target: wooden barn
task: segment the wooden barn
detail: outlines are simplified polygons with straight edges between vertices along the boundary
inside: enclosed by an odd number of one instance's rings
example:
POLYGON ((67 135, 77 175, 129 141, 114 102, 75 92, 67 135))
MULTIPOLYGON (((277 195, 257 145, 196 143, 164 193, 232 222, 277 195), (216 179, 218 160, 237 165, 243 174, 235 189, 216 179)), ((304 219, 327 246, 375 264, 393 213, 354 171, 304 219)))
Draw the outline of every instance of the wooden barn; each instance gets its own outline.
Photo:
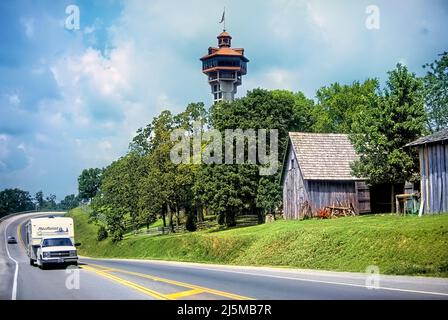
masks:
POLYGON ((421 191, 420 209, 419 214, 448 212, 448 127, 431 135, 423 137, 405 146, 408 147, 418 147, 419 151, 419 155, 421 182, 421 191))
POLYGON ((306 216, 315 216, 319 211, 329 206, 334 207, 351 207, 356 214, 370 212, 370 196, 369 189, 364 180, 352 176, 350 164, 358 158, 348 136, 344 134, 322 134, 291 132, 284 160, 281 182, 283 187, 283 214, 286 219, 300 219, 306 216))

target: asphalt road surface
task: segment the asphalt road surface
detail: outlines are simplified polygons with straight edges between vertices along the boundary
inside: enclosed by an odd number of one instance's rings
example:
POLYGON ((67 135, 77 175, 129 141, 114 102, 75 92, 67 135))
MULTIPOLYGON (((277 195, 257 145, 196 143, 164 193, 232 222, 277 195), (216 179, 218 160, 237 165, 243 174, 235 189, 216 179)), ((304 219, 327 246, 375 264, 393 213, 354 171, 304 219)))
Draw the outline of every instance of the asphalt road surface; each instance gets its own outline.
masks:
POLYGON ((98 299, 276 299, 343 299, 448 299, 448 279, 417 277, 379 276, 379 282, 369 274, 332 272, 290 269, 228 266, 172 262, 81 258, 79 267, 70 269, 60 268, 41 270, 37 267, 30 266, 23 243, 24 224, 33 214, 12 217, 0 224, 0 299, 49 299, 53 300, 81 299, 85 300, 98 299), (12 235, 18 239, 18 244, 6 244, 6 237, 12 235))

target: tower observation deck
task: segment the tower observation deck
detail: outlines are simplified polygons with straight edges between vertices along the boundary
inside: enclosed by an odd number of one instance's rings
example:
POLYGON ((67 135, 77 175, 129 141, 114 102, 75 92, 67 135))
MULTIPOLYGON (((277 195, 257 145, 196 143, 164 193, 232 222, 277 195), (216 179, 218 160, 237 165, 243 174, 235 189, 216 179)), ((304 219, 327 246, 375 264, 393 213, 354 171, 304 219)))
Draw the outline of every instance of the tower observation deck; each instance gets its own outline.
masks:
POLYGON ((247 64, 249 61, 244 55, 244 48, 231 48, 231 42, 232 38, 229 33, 224 30, 223 32, 218 35, 218 47, 208 47, 208 54, 199 59, 202 61, 202 72, 207 75, 209 84, 210 84, 214 102, 223 101, 233 101, 237 91, 237 87, 242 84, 242 76, 247 73, 247 64))

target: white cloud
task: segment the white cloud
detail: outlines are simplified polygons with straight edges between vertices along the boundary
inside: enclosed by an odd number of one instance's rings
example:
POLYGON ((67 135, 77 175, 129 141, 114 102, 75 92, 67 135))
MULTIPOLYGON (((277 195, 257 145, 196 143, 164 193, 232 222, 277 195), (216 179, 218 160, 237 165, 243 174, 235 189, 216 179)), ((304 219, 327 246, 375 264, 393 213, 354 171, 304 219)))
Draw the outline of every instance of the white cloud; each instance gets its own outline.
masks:
POLYGON ((50 143, 52 139, 46 134, 39 132, 38 132, 34 134, 35 141, 39 143, 46 144, 50 143))
POLYGON ((29 38, 31 38, 34 36, 35 22, 33 18, 26 18, 22 17, 20 20, 21 23, 24 28, 25 35, 29 38))
POLYGON ((20 100, 19 96, 17 94, 13 94, 11 95, 7 95, 7 98, 10 104, 15 106, 19 105, 21 101, 20 100))
POLYGON ((16 142, 15 139, 10 136, 4 134, 0 134, 0 172, 8 171, 13 172, 19 170, 23 170, 29 163, 32 158, 28 153, 28 149, 23 142, 16 142))
POLYGON ((6 135, 2 134, 0 134, 0 160, 6 157, 7 153, 7 147, 8 137, 6 135))
POLYGON ((299 74, 293 70, 289 70, 278 68, 270 68, 261 70, 258 74, 250 78, 246 82, 246 87, 250 90, 254 88, 259 87, 267 89, 278 89, 297 90, 298 87, 300 87, 299 78, 299 74))
POLYGON ((95 26, 88 26, 84 28, 84 33, 86 34, 90 34, 94 32, 95 32, 96 29, 95 26))

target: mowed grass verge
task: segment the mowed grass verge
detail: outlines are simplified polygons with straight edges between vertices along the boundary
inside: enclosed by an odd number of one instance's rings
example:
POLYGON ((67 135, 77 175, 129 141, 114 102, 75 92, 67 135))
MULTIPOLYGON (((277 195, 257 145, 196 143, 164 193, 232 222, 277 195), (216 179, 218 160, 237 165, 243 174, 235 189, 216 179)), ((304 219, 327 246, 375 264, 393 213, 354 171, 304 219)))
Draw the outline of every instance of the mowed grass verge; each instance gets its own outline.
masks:
POLYGON ((328 220, 282 221, 250 227, 238 228, 221 231, 203 231, 190 233, 154 236, 139 235, 127 237, 122 241, 114 245, 109 239, 97 242, 97 225, 88 223, 88 214, 80 209, 74 209, 68 214, 75 219, 75 241, 83 243, 78 252, 84 256, 101 257, 155 259, 224 264, 290 267, 341 271, 364 272, 368 266, 374 265, 378 266, 382 274, 417 275, 448 277, 448 214, 435 215, 420 217, 413 216, 375 215, 341 218, 328 220))

